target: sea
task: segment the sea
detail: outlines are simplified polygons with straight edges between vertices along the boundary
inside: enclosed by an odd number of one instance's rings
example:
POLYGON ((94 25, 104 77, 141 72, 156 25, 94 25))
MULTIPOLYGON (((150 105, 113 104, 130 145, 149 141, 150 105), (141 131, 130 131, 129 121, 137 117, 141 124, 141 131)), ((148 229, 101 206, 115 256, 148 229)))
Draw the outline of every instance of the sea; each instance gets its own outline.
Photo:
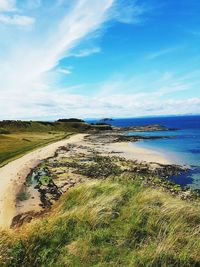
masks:
MULTIPOLYGON (((176 130, 169 131, 139 132, 131 132, 127 133, 128 135, 157 136, 168 136, 171 138, 161 139, 151 139, 139 141, 139 145, 145 148, 149 148, 155 150, 159 152, 176 164, 183 165, 189 168, 189 171, 185 173, 178 176, 169 177, 172 181, 184 187, 189 187, 200 190, 200 115, 193 115, 189 116, 150 117, 134 118, 126 118, 116 119, 105 121, 114 126, 140 126, 152 124, 159 124, 165 126, 169 128, 175 128, 176 130)), ((89 120, 89 122, 95 122, 95 120, 89 120)))

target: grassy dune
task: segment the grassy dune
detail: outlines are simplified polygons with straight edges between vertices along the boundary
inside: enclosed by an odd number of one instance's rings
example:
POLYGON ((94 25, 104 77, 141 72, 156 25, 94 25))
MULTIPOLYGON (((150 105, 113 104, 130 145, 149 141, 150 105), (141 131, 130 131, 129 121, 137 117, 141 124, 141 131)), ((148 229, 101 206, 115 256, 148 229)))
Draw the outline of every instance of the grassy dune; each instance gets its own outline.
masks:
POLYGON ((140 181, 119 181, 115 180, 101 181, 95 180, 87 182, 76 188, 69 190, 55 205, 50 213, 42 219, 27 225, 11 233, 2 233, 0 239, 0 266, 75 266, 150 266, 154 267, 161 266, 200 266, 200 207, 192 203, 188 203, 173 197, 169 194, 158 190, 145 187, 140 181))

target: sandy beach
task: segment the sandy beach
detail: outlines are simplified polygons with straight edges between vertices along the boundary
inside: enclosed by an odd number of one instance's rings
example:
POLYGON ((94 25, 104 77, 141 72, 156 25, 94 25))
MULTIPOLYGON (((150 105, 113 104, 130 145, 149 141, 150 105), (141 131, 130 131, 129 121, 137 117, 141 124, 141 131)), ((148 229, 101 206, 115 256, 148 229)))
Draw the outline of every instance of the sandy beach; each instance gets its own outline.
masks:
POLYGON ((137 143, 131 143, 123 142, 121 143, 114 143, 107 146, 106 150, 118 152, 124 157, 127 159, 131 159, 132 160, 134 159, 140 162, 146 162, 151 163, 153 162, 163 164, 173 164, 173 162, 171 161, 161 153, 155 150, 143 148, 137 143))
POLYGON ((13 218, 16 214, 16 207, 15 209, 16 201, 16 197, 20 190, 28 174, 30 173, 31 169, 37 166, 41 160, 45 159, 54 155, 55 151, 61 146, 64 146, 68 144, 73 143, 79 142, 84 139, 85 134, 78 134, 73 136, 68 139, 62 140, 46 146, 42 148, 36 150, 25 155, 20 158, 9 163, 0 169, 0 228, 5 229, 10 227, 13 218))
MULTIPOLYGON (((54 155, 54 154, 59 147, 68 145, 69 144, 75 144, 80 147, 83 146, 90 148, 92 148, 96 151, 101 153, 106 156, 117 156, 132 160, 136 160, 139 162, 147 162, 152 164, 152 167, 155 163, 164 164, 171 164, 171 162, 159 152, 153 150, 142 148, 139 144, 123 142, 119 143, 108 143, 102 142, 100 145, 97 141, 92 142, 87 138, 83 138, 87 135, 83 134, 78 134, 67 139, 59 141, 36 150, 25 155, 18 159, 11 162, 0 169, 0 227, 4 229, 10 227, 13 217, 17 215, 19 211, 17 211, 18 207, 16 205, 16 198, 19 193, 22 186, 31 170, 39 164, 41 160, 43 160, 54 155)), ((39 211, 34 206, 34 201, 36 201, 37 197, 33 199, 28 201, 28 205, 24 205, 22 210, 25 212, 32 210, 39 211)), ((81 153, 81 148, 78 148, 76 152, 81 153)))

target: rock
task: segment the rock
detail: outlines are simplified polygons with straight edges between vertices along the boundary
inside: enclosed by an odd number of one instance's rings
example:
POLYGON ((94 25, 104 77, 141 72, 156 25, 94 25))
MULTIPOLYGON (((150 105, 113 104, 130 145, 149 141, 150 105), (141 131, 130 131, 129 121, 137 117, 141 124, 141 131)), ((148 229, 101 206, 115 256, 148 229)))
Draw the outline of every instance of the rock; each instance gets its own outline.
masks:
POLYGON ((23 213, 25 214, 20 214, 14 217, 11 224, 11 228, 15 228, 19 227, 24 223, 30 223, 33 217, 32 215, 28 213, 23 213))

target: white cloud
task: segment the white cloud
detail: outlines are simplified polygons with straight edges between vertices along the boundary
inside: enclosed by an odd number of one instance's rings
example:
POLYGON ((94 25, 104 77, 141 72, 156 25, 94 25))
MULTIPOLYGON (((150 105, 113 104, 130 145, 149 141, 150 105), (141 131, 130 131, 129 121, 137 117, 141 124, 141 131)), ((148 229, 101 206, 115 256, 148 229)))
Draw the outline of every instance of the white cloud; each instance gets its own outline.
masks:
MULTIPOLYGON (((23 10, 17 7, 17 1, 15 0, 0 0, 0 24, 12 25, 21 26, 26 26, 31 25, 35 23, 35 18, 32 17, 27 15, 23 15, 23 10)), ((39 5, 39 0, 24 0, 24 6, 26 3, 26 7, 32 3, 33 6, 34 4, 38 3, 39 5)))
MULTIPOLYGON (((55 6, 47 7, 37 14, 37 23, 28 32, 25 27, 17 27, 17 30, 12 27, 8 27, 6 34, 8 41, 7 45, 0 46, 0 119, 34 119, 53 118, 77 116, 83 117, 122 116, 134 116, 156 114, 177 113, 186 112, 184 105, 188 105, 188 111, 190 113, 199 111, 200 102, 199 98, 189 98, 186 100, 175 101, 171 94, 178 91, 187 90, 191 87, 185 76, 175 80, 173 73, 156 73, 152 76, 151 74, 144 74, 138 77, 124 77, 116 79, 116 77, 99 85, 99 94, 95 96, 89 96, 72 93, 74 88, 60 88, 54 87, 56 82, 55 77, 60 76, 58 73, 66 75, 70 75, 71 69, 66 67, 59 67, 59 61, 63 58, 72 54, 72 50, 89 35, 94 33, 102 27, 106 21, 110 20, 113 15, 111 9, 116 0, 77 0, 71 1, 71 6, 65 9, 63 6, 67 1, 56 1, 55 6), (147 83, 153 92, 148 92, 147 83), (12 40, 8 38, 8 35, 12 36, 12 40), (166 95, 168 99, 162 99, 166 95)), ((4 20, 4 23, 10 24, 27 25, 31 22, 27 22, 27 18, 30 18, 28 13, 19 16, 13 13, 9 18, 15 19, 12 21, 6 20, 3 13, 0 16, 0 20, 4 20)), ((73 56, 81 57, 100 52, 100 48, 95 47, 74 53, 73 56)), ((130 16, 126 15, 124 22, 134 22, 135 17, 132 17, 135 11, 130 16)), ((87 85, 75 85, 74 89, 87 90, 87 85)), ((0 34, 1 40, 6 41, 3 37, 6 33, 0 29, 0 34)), ((17 8, 14 5, 6 8, 8 9, 17 8)), ((123 21, 118 15, 117 19, 123 21)), ((139 17, 142 12, 137 13, 139 17)), ((0 4, 4 2, 0 0, 0 4)))
POLYGON ((0 12, 6 12, 23 11, 20 9, 34 9, 40 7, 42 4, 42 0, 28 0, 18 1, 18 2, 15 0, 0 0, 0 12), (19 7, 16 6, 18 5, 19 7))
POLYGON ((58 71, 59 73, 67 75, 71 74, 72 71, 69 69, 63 68, 59 68, 58 71))
MULTIPOLYGON (((51 6, 49 11, 45 10, 45 17, 38 17, 37 27, 28 32, 21 31, 16 33, 13 28, 8 29, 8 33, 12 38, 12 42, 9 41, 6 53, 1 55, 0 66, 0 103, 1 107, 0 116, 1 118, 22 116, 22 114, 36 114, 41 111, 41 117, 43 112, 39 107, 40 100, 47 105, 56 98, 53 96, 58 94, 54 88, 55 94, 51 91, 55 81, 51 85, 52 70, 57 71, 57 67, 59 60, 69 54, 71 49, 75 46, 88 35, 99 29, 106 20, 111 18, 107 12, 113 4, 113 0, 98 0, 94 2, 87 0, 76 0, 62 17, 57 17, 57 10, 51 6), (43 28, 40 27, 45 20, 49 22, 43 28), (47 75, 50 70, 50 77, 47 75), (51 17, 48 16, 51 12, 51 17)), ((32 21, 25 17, 14 15, 12 21, 1 14, 0 21, 7 23, 16 23, 22 25, 32 21)), ((67 69, 59 71, 68 75, 70 70, 67 69)), ((64 96, 62 91, 62 95, 58 100, 62 102, 64 96)), ((4 50, 0 46, 0 51, 4 50)), ((56 102, 58 107, 60 103, 56 102)))
MULTIPOLYGON (((199 71, 185 74, 180 76, 175 73, 171 72, 150 71, 143 73, 138 74, 126 75, 118 74, 112 77, 108 80, 103 82, 99 87, 99 96, 107 96, 112 95, 119 94, 123 91, 127 94, 131 94, 136 93, 138 96, 138 91, 142 95, 144 91, 155 97, 161 97, 164 95, 172 94, 172 93, 190 90, 193 88, 193 79, 197 79, 199 76, 199 71)), ((200 81, 199 84, 200 86, 200 81)))
MULTIPOLYGON (((10 98, 10 93, 5 92, 0 96, 3 98, 1 102, 1 117, 13 119, 15 118, 24 119, 30 119, 47 118, 56 119, 62 117, 69 117, 73 116, 78 117, 102 117, 106 116, 117 117, 152 115, 180 114, 193 113, 200 113, 200 97, 190 97, 181 99, 174 99, 174 93, 192 89, 188 80, 189 75, 175 78, 176 75, 171 73, 164 73, 159 75, 156 80, 153 75, 150 81, 150 77, 142 83, 138 83, 136 78, 127 78, 119 80, 108 81, 103 84, 98 85, 94 85, 94 87, 99 87, 100 94, 96 94, 95 96, 86 96, 78 94, 68 93, 70 91, 76 90, 76 88, 64 88, 59 91, 50 91, 49 88, 44 86, 44 84, 37 84, 36 89, 29 92, 28 98, 25 92, 21 91, 15 92, 12 98, 10 98), (147 87, 147 83, 150 89, 156 89, 153 91, 146 92, 140 89, 145 85, 145 90, 147 87), (8 110, 8 103, 13 108, 8 110), (165 81, 165 86, 163 86, 163 81, 165 81), (132 92, 130 93, 130 88, 132 88, 132 92), (105 87, 108 89, 104 91, 105 87)), ((87 85, 79 85, 82 89, 87 88, 87 85)))
MULTIPOLYGON (((10 83, 10 77, 14 77, 16 86, 18 88, 17 83, 24 83, 24 80, 31 83, 33 79, 41 79, 42 74, 54 68, 62 57, 63 57, 79 42, 89 34, 97 30, 107 19, 106 12, 112 6, 113 0, 98 0, 92 3, 88 0, 77 0, 73 6, 59 22, 55 20, 55 23, 50 20, 49 28, 46 28, 44 32, 40 32, 40 28, 38 32, 34 33, 37 36, 29 36, 27 40, 16 35, 16 39, 18 46, 16 47, 14 42, 11 48, 10 54, 6 57, 5 62, 0 62, 3 71, 0 75, 3 81, 9 85, 9 87, 13 87, 10 83), (24 73, 26 73, 26 77, 24 77, 24 73)), ((19 24, 20 17, 15 17, 19 24)), ((24 17, 23 23, 28 22, 24 17)), ((48 12, 46 12, 46 19, 48 19, 48 12)), ((6 20, 3 16, 1 19, 6 20)))
POLYGON ((42 92, 36 91, 29 92, 29 101, 27 101, 27 96, 21 94, 23 93, 16 94, 14 98, 10 99, 9 95, 4 95, 4 100, 1 105, 1 118, 16 119, 16 118, 23 119, 40 119, 49 118, 56 119, 62 117, 70 117, 72 116, 85 118, 88 117, 102 117, 106 116, 117 117, 130 117, 148 115, 184 114, 189 113, 200 113, 200 97, 175 100, 173 98, 165 99, 161 99, 158 95, 149 93, 141 93, 128 95, 120 94, 99 97, 95 96, 87 96, 70 94, 63 92, 59 94, 58 92, 51 92, 43 90, 42 92), (7 107, 9 101, 13 108, 8 111, 7 107))
POLYGON ((142 16, 148 12, 150 8, 144 5, 138 4, 140 2, 136 0, 118 0, 117 2, 116 0, 115 8, 112 12, 114 17, 120 22, 123 23, 132 24, 136 24, 140 23, 144 21, 144 16, 142 16))
POLYGON ((93 54, 99 53, 101 52, 101 48, 99 47, 94 47, 92 48, 84 49, 77 52, 78 53, 73 53, 69 54, 69 56, 76 57, 84 57, 89 56, 93 54))
POLYGON ((0 0, 0 12, 4 11, 8 12, 9 10, 9 12, 15 10, 16 1, 14 0, 0 0))
POLYGON ((11 25, 26 26, 34 24, 35 20, 33 17, 18 15, 2 15, 4 14, 0 15, 0 24, 2 23, 4 24, 11 25))

